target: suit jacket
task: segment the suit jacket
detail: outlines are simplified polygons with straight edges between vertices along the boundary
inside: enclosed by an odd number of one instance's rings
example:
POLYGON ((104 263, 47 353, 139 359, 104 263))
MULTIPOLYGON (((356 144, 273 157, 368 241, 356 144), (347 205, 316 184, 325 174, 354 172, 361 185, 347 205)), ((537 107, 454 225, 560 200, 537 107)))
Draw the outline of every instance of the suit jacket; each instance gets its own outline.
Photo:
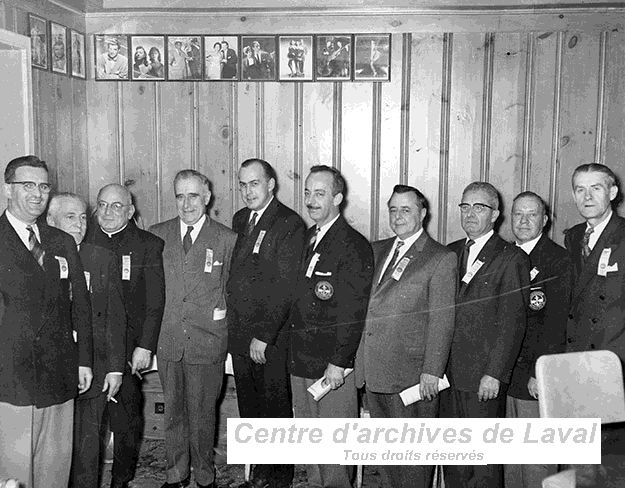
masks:
POLYGON ((67 234, 42 222, 37 223, 40 232, 41 244, 45 251, 43 270, 40 266, 3 213, 0 217, 0 362, 0 401, 19 406, 33 405, 40 408, 63 403, 77 396, 78 366, 92 367, 92 343, 91 310, 83 272, 74 239, 67 234), (77 330, 78 343, 74 342, 72 330, 77 330), (68 268, 65 275, 63 258, 68 268), (70 301, 70 288, 73 296, 70 301))
POLYGON ((520 352, 513 370, 512 377, 507 395, 526 400, 535 400, 529 394, 527 387, 530 377, 535 377, 535 363, 540 355, 564 352, 567 318, 570 301, 572 266, 567 251, 543 234, 529 256, 531 269, 538 272, 530 282, 530 295, 528 311, 527 328, 520 352))
POLYGON ((126 334, 126 361, 130 361, 135 347, 147 349, 154 353, 156 350, 165 301, 165 289, 162 257, 163 241, 149 232, 142 230, 131 220, 124 229, 110 237, 102 231, 97 222, 90 226, 85 241, 110 250, 117 256, 117 264, 122 276, 122 286, 127 325, 126 334), (124 256, 130 256, 130 277, 126 280, 123 273, 124 256))
POLYGON ((105 376, 111 372, 123 372, 126 365, 126 315, 124 311, 123 295, 121 277, 116 257, 112 252, 89 243, 81 243, 79 251, 79 255, 84 271, 91 300, 93 339, 93 381, 90 389, 79 397, 80 400, 97 397, 101 394, 105 376))
POLYGON ((225 361, 227 347, 227 330, 225 293, 230 263, 237 235, 226 227, 207 217, 194 243, 186 256, 183 249, 179 217, 152 226, 150 230, 163 239, 165 243, 163 258, 165 269, 166 299, 165 310, 158 345, 158 358, 168 361, 183 361, 190 364, 210 364, 225 361))
POLYGON ((306 228, 302 219, 293 211, 281 203, 274 197, 249 236, 244 234, 251 212, 248 208, 241 209, 234 215, 232 228, 238 235, 232 258, 227 288, 229 352, 248 356, 251 339, 256 338, 270 345, 275 345, 287 318, 293 299, 304 243, 306 228))
MULTIPOLYGON (((457 390, 477 392, 482 376, 488 375, 506 384, 510 382, 512 369, 516 361, 525 332, 527 307, 529 296, 529 259, 525 252, 500 238, 497 234, 493 234, 481 250, 477 259, 484 263, 468 284, 461 282, 460 276, 456 304, 456 322, 449 361, 448 372, 450 382, 457 390)), ((465 241, 464 238, 448 245, 460 258, 465 241)))
POLYGON ((428 236, 424 231, 403 256, 409 261, 399 279, 389 278, 377 285, 385 263, 393 247, 395 237, 373 243, 375 270, 371 295, 369 302, 365 326, 356 360, 356 385, 361 388, 365 383, 368 390, 380 393, 397 393, 420 382, 421 372, 442 377, 446 367, 454 328, 457 257, 454 253, 428 236))
MULTIPOLYGON (((302 260, 297 288, 297 295, 288 321, 291 327, 290 336, 290 373, 296 376, 314 379, 320 378, 329 363, 342 367, 353 367, 354 359, 364 325, 373 274, 373 256, 370 243, 340 216, 318 244, 313 254, 307 259, 302 260), (311 261, 315 258, 318 254, 318 260, 310 277, 305 276, 311 261)), ((306 243, 312 235, 313 227, 307 232, 306 243)))
POLYGON ((577 225, 567 232, 565 240, 566 247, 574 264, 574 281, 571 305, 567 326, 567 351, 582 351, 596 349, 605 349, 613 351, 620 357, 621 361, 625 361, 625 220, 613 213, 584 266, 581 259, 582 238, 586 227, 585 223, 577 225), (615 270, 607 272, 607 276, 598 276, 598 268, 601 254, 606 249, 611 249, 608 266, 615 270))

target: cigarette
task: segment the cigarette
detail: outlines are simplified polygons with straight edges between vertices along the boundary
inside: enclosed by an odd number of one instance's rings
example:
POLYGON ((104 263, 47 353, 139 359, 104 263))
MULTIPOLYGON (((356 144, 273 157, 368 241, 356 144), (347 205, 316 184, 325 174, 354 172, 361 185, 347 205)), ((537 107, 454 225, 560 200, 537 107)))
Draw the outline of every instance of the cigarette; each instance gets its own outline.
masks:
POLYGON ((109 400, 109 401, 113 401, 114 403, 118 404, 118 401, 113 397, 112 396, 109 400))

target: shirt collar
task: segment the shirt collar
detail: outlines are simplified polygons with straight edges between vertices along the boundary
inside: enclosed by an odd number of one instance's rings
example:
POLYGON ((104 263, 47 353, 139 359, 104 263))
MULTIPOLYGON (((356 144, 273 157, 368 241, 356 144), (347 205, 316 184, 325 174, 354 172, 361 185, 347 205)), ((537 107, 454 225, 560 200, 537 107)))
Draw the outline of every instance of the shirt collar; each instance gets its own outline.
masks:
POLYGON ((541 232, 537 237, 531 240, 524 243, 520 244, 516 242, 517 247, 521 248, 525 253, 529 255, 531 253, 542 236, 541 232))
POLYGON ((397 245, 398 241, 403 241, 403 246, 404 250, 406 250, 410 248, 417 240, 421 235, 423 232, 423 228, 421 228, 418 232, 409 237, 405 239, 401 239, 397 236, 394 243, 394 249, 397 245))
POLYGON ((319 243, 325 235, 329 230, 333 224, 337 221, 341 214, 339 213, 334 219, 320 227, 316 237, 315 248, 316 248, 319 243))
MULTIPOLYGON (((601 234, 607 225, 611 218, 613 212, 611 209, 607 217, 600 223, 593 227, 593 234, 598 238, 601 234)), ((587 229, 592 226, 588 223, 587 224, 586 229, 587 229)))
POLYGON ((270 199, 267 203, 262 209, 258 210, 252 210, 250 213, 250 219, 252 218, 251 217, 254 212, 257 214, 256 223, 257 224, 260 220, 260 219, 274 198, 273 194, 270 199))
MULTIPOLYGON (((490 230, 490 231, 483 235, 475 239, 474 238, 474 243, 473 247, 481 249, 494 233, 493 229, 490 230)), ((469 238, 467 237, 465 241, 466 242, 468 242, 469 238)))
MULTIPOLYGON (((192 234, 192 241, 194 241, 196 236, 200 231, 204 224, 206 220, 206 214, 204 214, 196 223, 192 225, 193 229, 192 234)), ((189 226, 189 225, 185 223, 179 218, 181 237, 185 235, 189 226)))
POLYGON ((110 233, 106 231, 100 227, 100 228, 104 234, 106 234, 109 238, 120 233, 124 230, 125 230, 128 225, 128 223, 125 225, 120 229, 114 232, 110 233))

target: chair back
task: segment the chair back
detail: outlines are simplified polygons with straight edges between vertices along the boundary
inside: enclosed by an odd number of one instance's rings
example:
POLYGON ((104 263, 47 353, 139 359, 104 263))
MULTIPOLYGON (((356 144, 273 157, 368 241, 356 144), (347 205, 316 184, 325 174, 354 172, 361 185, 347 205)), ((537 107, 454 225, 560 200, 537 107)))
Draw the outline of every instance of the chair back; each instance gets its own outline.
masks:
POLYGON ((542 481, 542 488, 576 488, 575 477, 575 469, 569 469, 553 475, 549 476, 542 481))

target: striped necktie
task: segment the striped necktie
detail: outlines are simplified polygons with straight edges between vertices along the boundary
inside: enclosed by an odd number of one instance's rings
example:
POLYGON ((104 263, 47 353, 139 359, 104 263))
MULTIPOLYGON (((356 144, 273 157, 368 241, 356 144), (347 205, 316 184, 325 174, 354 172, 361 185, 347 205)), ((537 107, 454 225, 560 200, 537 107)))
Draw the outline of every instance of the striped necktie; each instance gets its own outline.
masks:
POLYGON ((45 252, 42 246, 37 238, 33 228, 30 225, 26 227, 29 232, 29 245, 30 251, 38 263, 40 267, 44 268, 44 260, 45 252))

